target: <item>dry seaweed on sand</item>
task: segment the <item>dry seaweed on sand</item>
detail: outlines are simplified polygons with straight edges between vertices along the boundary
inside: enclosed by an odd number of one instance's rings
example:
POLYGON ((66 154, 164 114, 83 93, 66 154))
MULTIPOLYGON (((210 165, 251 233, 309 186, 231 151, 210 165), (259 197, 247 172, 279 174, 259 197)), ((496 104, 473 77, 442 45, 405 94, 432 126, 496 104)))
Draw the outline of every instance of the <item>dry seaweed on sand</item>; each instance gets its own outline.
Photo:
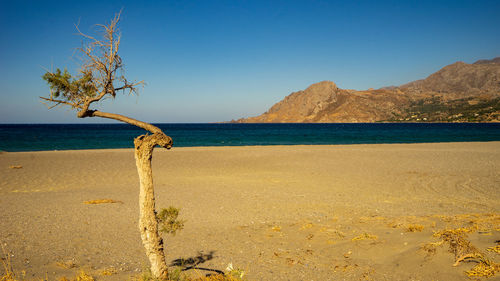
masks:
POLYGON ((465 274, 470 277, 491 277, 495 276, 496 272, 500 272, 500 264, 492 262, 484 257, 480 257, 480 260, 476 266, 475 266, 471 269, 467 271, 465 271, 465 274))
POLYGON ((56 265, 62 268, 69 269, 78 267, 78 265, 72 260, 65 260, 67 261, 62 261, 56 262, 56 265))
POLYGON ((490 247, 487 248, 487 251, 491 252, 495 252, 496 254, 500 254, 500 240, 496 240, 498 241, 494 241, 498 244, 496 246, 490 247))
POLYGON ((417 224, 409 224, 411 225, 407 225, 406 230, 408 232, 419 232, 423 231, 424 227, 423 225, 417 224))
POLYGON ((467 234, 475 230, 471 228, 458 228, 456 229, 446 229, 441 231, 435 232, 433 236, 442 239, 442 241, 447 242, 449 246, 449 251, 454 254, 455 258, 454 266, 456 266, 462 261, 469 259, 475 259, 484 255, 467 239, 467 234))
MULTIPOLYGON (((463 262, 468 262, 472 261, 477 263, 472 269, 465 271, 465 274, 470 277, 491 277, 500 271, 500 264, 491 261, 482 253, 467 239, 467 234, 477 231, 478 227, 470 227, 466 228, 447 229, 435 232, 433 236, 442 239, 441 241, 427 244, 422 247, 428 254, 428 256, 435 254, 437 247, 447 243, 449 246, 449 252, 453 253, 455 257, 455 261, 453 266, 458 266, 463 262)), ((490 251, 494 251, 498 246, 496 247, 491 247, 486 250, 490 251)))
POLYGON ((369 240, 376 240, 379 238, 375 235, 369 234, 368 233, 364 233, 360 235, 351 239, 351 241, 356 242, 354 241, 369 240))
POLYGON ((428 243, 423 245, 421 248, 425 253, 426 251, 426 258, 429 258, 436 254, 437 248, 443 245, 445 241, 444 240, 440 240, 442 241, 428 243))

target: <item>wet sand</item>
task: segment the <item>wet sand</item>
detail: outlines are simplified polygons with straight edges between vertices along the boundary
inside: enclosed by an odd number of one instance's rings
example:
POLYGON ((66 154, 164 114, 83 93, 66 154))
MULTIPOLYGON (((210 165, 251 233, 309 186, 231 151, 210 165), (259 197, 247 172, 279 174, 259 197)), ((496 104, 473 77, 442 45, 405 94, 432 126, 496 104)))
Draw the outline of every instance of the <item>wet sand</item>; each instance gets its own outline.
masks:
MULTIPOLYGON (((424 244, 439 241, 432 233, 446 228, 467 227, 479 221, 484 224, 466 237, 493 261, 500 262, 499 255, 488 251, 500 237, 500 142, 477 143, 399 144, 319 146, 196 147, 190 148, 157 149, 152 160, 158 208, 174 206, 181 208, 181 217, 186 220, 185 228, 175 236, 165 236, 166 254, 169 264, 181 258, 186 266, 195 261, 194 268, 185 272, 192 274, 205 274, 225 269, 229 263, 245 270, 249 280, 470 280, 463 272, 475 266, 474 262, 463 262, 454 268, 455 257, 445 244, 432 255, 421 249, 424 244), (424 228, 412 231, 410 225, 424 228)), ((138 213, 138 178, 132 149, 103 150, 0 153, 0 241, 9 254, 16 271, 26 270, 28 278, 48 276, 52 281, 64 276, 71 277, 81 268, 99 280, 128 280, 148 266, 137 227, 138 213), (87 205, 84 201, 106 198, 122 201, 114 204, 87 205), (102 275, 105 270, 114 274, 102 275), (23 166, 17 170, 10 166, 23 166)))

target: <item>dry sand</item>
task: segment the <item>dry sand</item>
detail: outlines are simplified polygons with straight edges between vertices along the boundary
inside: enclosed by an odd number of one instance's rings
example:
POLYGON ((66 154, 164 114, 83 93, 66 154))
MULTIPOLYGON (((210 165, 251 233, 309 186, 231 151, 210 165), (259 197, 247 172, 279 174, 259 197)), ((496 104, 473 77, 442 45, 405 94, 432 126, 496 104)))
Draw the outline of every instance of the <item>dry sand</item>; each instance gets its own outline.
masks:
MULTIPOLYGON (((205 274, 213 270, 224 270, 229 263, 244 269, 249 280, 469 280, 463 272, 473 267, 474 263, 463 263, 453 268, 455 258, 446 245, 438 248, 435 256, 428 256, 420 247, 426 243, 439 241, 432 232, 449 227, 470 226, 472 221, 490 222, 487 226, 469 235, 470 242, 498 263, 499 255, 485 250, 500 239, 500 142, 480 143, 402 144, 376 145, 230 147, 208 147, 156 149, 153 161, 153 167, 158 207, 176 206, 181 208, 181 216, 186 220, 185 229, 174 237, 166 236, 166 253, 169 263, 182 258, 188 266, 190 257, 197 257, 195 274, 205 274), (351 240, 364 233, 375 235, 378 239, 351 240), (424 226, 422 231, 410 232, 406 229, 412 224, 424 226)), ((132 149, 107 150, 0 153, 0 241, 9 252, 15 269, 26 270, 28 278, 48 276, 52 281, 64 275, 69 277, 82 268, 100 280, 126 280, 146 267, 147 263, 137 227, 138 213, 138 180, 132 149), (104 198, 118 200, 123 203, 94 205, 86 205, 84 201, 104 198), (102 276, 102 270, 115 269, 117 274, 102 276), (9 168, 16 165, 23 166, 19 169, 9 168)))

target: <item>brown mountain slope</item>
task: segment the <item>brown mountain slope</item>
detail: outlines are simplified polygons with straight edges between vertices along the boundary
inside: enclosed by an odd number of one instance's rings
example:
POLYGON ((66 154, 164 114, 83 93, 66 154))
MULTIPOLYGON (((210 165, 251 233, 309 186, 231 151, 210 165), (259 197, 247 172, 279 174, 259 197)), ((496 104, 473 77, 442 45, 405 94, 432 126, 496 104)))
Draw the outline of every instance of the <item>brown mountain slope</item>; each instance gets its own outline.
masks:
POLYGON ((397 87, 389 87, 376 90, 359 91, 339 89, 332 81, 325 81, 313 84, 305 90, 292 93, 281 101, 272 106, 269 110, 260 116, 243 119, 236 121, 245 123, 320 122, 367 122, 390 121, 493 121, 500 120, 500 57, 492 60, 480 60, 473 64, 458 62, 445 67, 425 79, 416 81, 397 87))
POLYGON ((409 93, 427 93, 431 92, 440 93, 448 93, 463 97, 474 95, 485 94, 498 95, 500 92, 500 58, 496 58, 492 60, 482 60, 472 64, 468 64, 463 62, 459 62, 446 66, 440 70, 425 79, 412 82, 401 86, 400 89, 409 93))
POLYGON ((239 120, 239 122, 257 123, 264 123, 271 122, 275 123, 290 122, 373 122, 381 120, 389 119, 394 116, 391 112, 396 112, 400 113, 398 109, 409 104, 409 100, 402 95, 390 90, 358 91, 339 89, 332 81, 324 81, 312 85, 305 90, 292 93, 284 99, 273 106, 265 113, 259 116, 246 119, 239 120))

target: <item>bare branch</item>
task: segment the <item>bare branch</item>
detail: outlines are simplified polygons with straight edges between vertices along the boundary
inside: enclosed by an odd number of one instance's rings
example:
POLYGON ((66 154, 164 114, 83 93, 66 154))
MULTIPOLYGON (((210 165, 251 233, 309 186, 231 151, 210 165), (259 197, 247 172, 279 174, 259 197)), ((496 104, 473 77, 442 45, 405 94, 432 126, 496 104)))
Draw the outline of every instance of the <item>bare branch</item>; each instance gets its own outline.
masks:
POLYGON ((138 82, 137 82, 133 84, 127 84, 127 82, 125 82, 125 85, 114 89, 114 91, 117 91, 129 89, 134 89, 136 86, 144 84, 144 81, 140 81, 138 82))
MULTIPOLYGON (((104 25, 100 24, 96 25, 102 32, 102 40, 91 35, 83 33, 79 28, 79 22, 75 26, 78 33, 84 39, 81 47, 76 49, 82 54, 80 59, 82 62, 81 68, 77 77, 72 77, 69 73, 58 70, 57 75, 51 72, 46 72, 52 75, 45 78, 55 90, 56 96, 52 91, 49 98, 42 98, 43 100, 54 104, 54 106, 63 105, 68 105, 79 110, 77 116, 81 118, 92 116, 97 116, 106 118, 110 118, 109 114, 105 116, 100 116, 98 112, 89 108, 92 104, 110 97, 114 98, 119 91, 133 93, 137 93, 137 87, 145 83, 142 81, 130 83, 122 74, 123 70, 123 64, 121 58, 118 54, 121 37, 119 33, 118 24, 120 20, 121 11, 114 16, 109 24, 104 25), (56 99, 60 93, 62 95, 60 99, 56 99), (115 83, 122 84, 114 86, 115 83)), ((152 132, 157 130, 150 127, 148 130, 152 132)), ((140 122, 135 119, 135 123, 140 122)))
POLYGON ((94 45, 95 44, 96 44, 100 46, 104 46, 103 45, 102 41, 99 40, 92 36, 86 34, 80 31, 80 30, 78 26, 79 25, 75 25, 76 30, 77 28, 78 34, 79 35, 88 39, 92 40, 94 45))

